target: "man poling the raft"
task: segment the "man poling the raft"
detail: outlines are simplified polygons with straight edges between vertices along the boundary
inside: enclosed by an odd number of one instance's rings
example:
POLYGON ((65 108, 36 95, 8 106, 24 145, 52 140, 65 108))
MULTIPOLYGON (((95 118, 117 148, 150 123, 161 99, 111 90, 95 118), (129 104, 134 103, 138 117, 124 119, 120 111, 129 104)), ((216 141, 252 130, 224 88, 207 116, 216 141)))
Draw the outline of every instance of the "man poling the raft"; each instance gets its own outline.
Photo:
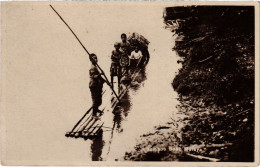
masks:
MULTIPOLYGON (((90 54, 90 60, 92 64, 90 69, 89 71, 90 79, 89 86, 91 94, 92 100, 93 116, 95 116, 96 117, 98 112, 101 113, 103 113, 98 109, 102 102, 102 90, 104 82, 106 82, 106 80, 101 76, 105 74, 104 73, 100 73, 96 65, 98 61, 97 56, 94 54, 90 54)), ((108 82, 107 84, 109 84, 108 82)))
POLYGON ((105 81, 109 86, 118 100, 119 102, 119 98, 115 91, 111 86, 110 83, 107 78, 104 72, 98 64, 92 57, 91 55, 86 48, 81 42, 77 36, 70 27, 60 15, 50 4, 50 6, 54 12, 58 15, 63 22, 69 29, 78 41, 83 48, 87 53, 89 55, 89 59, 93 62, 91 63, 96 62, 94 63, 98 70, 100 70, 100 73, 103 74, 105 81))
POLYGON ((120 100, 118 96, 114 90, 104 72, 98 64, 97 61, 97 56, 94 54, 90 54, 83 44, 82 43, 77 36, 65 21, 54 8, 50 5, 50 6, 53 10, 59 17, 69 29, 75 37, 86 52, 89 56, 89 58, 92 64, 90 71, 90 82, 89 87, 90 87, 93 104, 92 109, 93 107, 93 115, 95 116, 98 111, 99 111, 98 108, 101 104, 102 102, 102 90, 103 84, 105 81, 111 89, 118 100, 119 102, 120 100), (100 76, 102 75, 103 77, 100 76), (102 81, 103 83, 101 83, 102 81))

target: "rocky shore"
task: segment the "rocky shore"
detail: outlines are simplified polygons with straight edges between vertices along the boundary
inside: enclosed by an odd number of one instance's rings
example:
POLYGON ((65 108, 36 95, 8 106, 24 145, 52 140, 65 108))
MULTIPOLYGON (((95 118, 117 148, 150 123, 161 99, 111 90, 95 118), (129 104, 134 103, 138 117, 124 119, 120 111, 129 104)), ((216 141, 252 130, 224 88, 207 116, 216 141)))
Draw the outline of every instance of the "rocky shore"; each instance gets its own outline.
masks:
POLYGON ((159 126, 155 127, 154 132, 142 135, 135 148, 131 151, 126 152, 124 159, 134 161, 231 161, 250 162, 254 161, 254 106, 255 102, 254 95, 254 63, 255 59, 254 44, 254 10, 250 7, 223 7, 194 6, 190 7, 178 7, 166 8, 164 15, 166 27, 172 31, 177 36, 173 50, 177 52, 179 56, 179 61, 182 65, 172 83, 173 88, 178 94, 180 103, 173 112, 174 116, 171 121, 159 126))

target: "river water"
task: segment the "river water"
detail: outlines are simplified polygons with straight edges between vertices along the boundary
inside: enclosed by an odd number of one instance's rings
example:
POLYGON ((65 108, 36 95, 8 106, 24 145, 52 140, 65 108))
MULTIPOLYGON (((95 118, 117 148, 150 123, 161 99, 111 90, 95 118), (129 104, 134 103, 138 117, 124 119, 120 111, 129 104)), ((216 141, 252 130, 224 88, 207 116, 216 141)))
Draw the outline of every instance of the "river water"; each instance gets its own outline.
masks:
POLYGON ((9 104, 7 110, 9 111, 5 116, 5 121, 8 128, 7 138, 8 142, 6 156, 10 160, 44 162, 84 162, 93 160, 104 160, 108 161, 121 160, 125 152, 134 147, 139 136, 152 130, 154 126, 167 122, 173 115, 177 101, 177 95, 173 90, 171 83, 176 73, 180 67, 177 63, 177 54, 172 51, 174 40, 170 31, 164 28, 163 17, 163 6, 150 6, 148 10, 143 10, 143 6, 120 6, 108 5, 97 8, 90 8, 86 5, 77 6, 55 5, 56 8, 80 38, 90 52, 95 52, 98 56, 100 65, 104 70, 109 75, 110 57, 115 42, 120 40, 120 33, 136 32, 143 35, 150 41, 149 50, 151 57, 145 72, 146 78, 137 89, 130 89, 128 93, 127 109, 119 114, 107 113, 111 127, 116 120, 115 131, 105 131, 101 137, 95 141, 69 138, 64 137, 65 132, 69 131, 91 105, 90 93, 88 88, 90 63, 84 51, 69 31, 48 5, 38 6, 31 5, 13 9, 7 22, 7 42, 16 49, 9 50, 10 62, 6 67, 6 88, 11 92, 6 92, 6 104, 9 104), (23 27, 26 24, 25 28, 16 30, 16 27, 23 27), (19 126, 12 126, 18 122, 19 126), (19 17, 19 20, 13 19, 19 17), (9 75, 16 73, 17 75, 9 75))
MULTIPOLYGON (((128 93, 130 104, 130 109, 123 112, 120 124, 119 130, 114 133, 110 151, 108 156, 105 152, 102 155, 108 160, 114 160, 118 158, 122 158, 126 150, 133 149, 139 136, 152 130, 154 127, 169 121, 172 116, 174 110, 176 110, 174 106, 178 103, 176 99, 178 97, 173 90, 171 84, 172 80, 174 77, 174 73, 178 67, 176 64, 175 56, 171 49, 173 45, 171 33, 163 28, 163 24, 157 28, 154 28, 151 33, 151 35, 147 35, 151 43, 149 49, 151 55, 151 59, 147 67, 145 72, 146 78, 137 89, 130 88, 128 93), (165 41, 163 45, 159 42, 157 36, 154 40, 152 37, 152 33, 160 34, 160 35, 165 41)), ((162 18, 160 21, 162 22, 162 18)))
POLYGON ((141 20, 136 18, 137 22, 135 31, 145 36, 150 41, 149 50, 151 57, 150 61, 144 73, 145 78, 138 89, 130 88, 127 97, 126 107, 122 107, 121 113, 111 114, 115 123, 116 128, 112 133, 104 132, 102 139, 102 148, 97 147, 102 153, 100 156, 102 160, 112 161, 115 160, 121 160, 125 152, 130 149, 133 149, 139 136, 152 130, 156 126, 164 123, 170 120, 173 115, 173 112, 177 103, 177 95, 173 90, 171 83, 175 74, 180 66, 177 63, 177 56, 172 50, 174 44, 174 40, 170 31, 165 29, 162 16, 162 8, 157 8, 156 12, 149 16, 143 14, 141 10, 135 12, 140 12, 140 15, 144 16, 144 19, 147 20, 153 17, 153 22, 141 23, 141 20))

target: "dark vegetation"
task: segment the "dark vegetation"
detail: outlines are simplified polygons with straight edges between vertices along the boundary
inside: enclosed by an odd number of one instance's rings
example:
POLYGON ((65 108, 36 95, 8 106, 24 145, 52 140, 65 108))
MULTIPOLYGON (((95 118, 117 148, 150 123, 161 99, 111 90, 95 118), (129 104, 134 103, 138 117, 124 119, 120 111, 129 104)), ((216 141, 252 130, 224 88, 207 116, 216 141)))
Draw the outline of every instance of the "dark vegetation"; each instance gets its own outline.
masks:
MULTIPOLYGON (((208 6, 192 6, 190 7, 174 7, 166 8, 164 15, 165 23, 177 37, 173 50, 177 52, 180 58, 178 62, 182 64, 182 66, 172 83, 174 90, 178 92, 179 96, 180 105, 177 106, 178 111, 186 116, 180 120, 184 125, 179 129, 180 138, 173 128, 167 129, 167 133, 163 134, 164 137, 159 141, 167 142, 169 138, 174 138, 179 147, 188 147, 194 145, 203 145, 202 150, 190 153, 207 157, 216 158, 222 161, 231 161, 250 162, 254 161, 254 106, 255 102, 254 93, 254 63, 255 59, 254 32, 254 7, 208 6)), ((157 153, 157 155, 138 152, 140 145, 137 145, 135 152, 125 158, 131 160, 173 160, 166 157, 173 154, 169 151, 157 153)), ((189 161, 190 159, 183 155, 177 160, 189 161)), ((146 143, 155 142, 156 136, 151 140, 146 141, 146 143)), ((148 136, 161 134, 156 132, 153 134, 148 134, 148 136)))
MULTIPOLYGON (((179 71, 179 73, 174 79, 172 84, 174 89, 179 93, 181 104, 178 109, 184 112, 194 112, 188 126, 183 127, 183 142, 186 144, 195 143, 199 144, 203 142, 210 143, 231 143, 234 145, 230 149, 229 161, 253 161, 254 149, 254 81, 254 7, 211 7, 202 6, 186 8, 191 13, 190 17, 183 18, 177 15, 175 17, 183 20, 182 26, 176 31, 181 39, 176 42, 174 49, 181 58, 182 67, 179 71)), ((166 20, 171 17, 171 13, 165 17, 166 20)))

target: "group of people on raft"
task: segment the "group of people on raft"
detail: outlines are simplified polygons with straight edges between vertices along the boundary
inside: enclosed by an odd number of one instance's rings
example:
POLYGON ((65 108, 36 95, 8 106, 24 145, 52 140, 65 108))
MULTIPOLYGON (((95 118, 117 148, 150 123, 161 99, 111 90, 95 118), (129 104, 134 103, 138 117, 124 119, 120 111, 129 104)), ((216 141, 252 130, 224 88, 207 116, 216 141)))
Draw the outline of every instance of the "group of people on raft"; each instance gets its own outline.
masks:
POLYGON ((103 84, 106 83, 113 88, 114 87, 113 80, 116 75, 118 78, 118 87, 120 92, 120 83, 122 78, 126 79, 127 78, 128 78, 131 73, 134 73, 135 69, 138 68, 138 67, 143 56, 143 55, 138 45, 133 46, 127 41, 127 37, 125 33, 121 34, 121 43, 117 42, 114 44, 115 50, 112 51, 111 60, 110 77, 111 75, 111 83, 109 83, 102 77, 103 73, 99 72, 99 71, 96 65, 98 61, 97 57, 94 53, 90 55, 90 60, 92 63, 89 73, 90 75, 90 81, 89 86, 91 93, 92 100, 93 116, 97 117, 97 113, 101 113, 101 112, 98 108, 102 103, 102 92, 103 84))
POLYGON ((111 60, 110 77, 111 75, 111 85, 113 88, 113 79, 116 75, 118 78, 118 87, 120 90, 120 82, 123 77, 124 81, 126 79, 128 79, 129 75, 134 72, 134 70, 138 67, 141 60, 143 56, 141 51, 137 45, 132 46, 127 40, 127 38, 126 34, 122 34, 121 37, 122 42, 116 42, 114 45, 115 50, 112 51, 111 60))

